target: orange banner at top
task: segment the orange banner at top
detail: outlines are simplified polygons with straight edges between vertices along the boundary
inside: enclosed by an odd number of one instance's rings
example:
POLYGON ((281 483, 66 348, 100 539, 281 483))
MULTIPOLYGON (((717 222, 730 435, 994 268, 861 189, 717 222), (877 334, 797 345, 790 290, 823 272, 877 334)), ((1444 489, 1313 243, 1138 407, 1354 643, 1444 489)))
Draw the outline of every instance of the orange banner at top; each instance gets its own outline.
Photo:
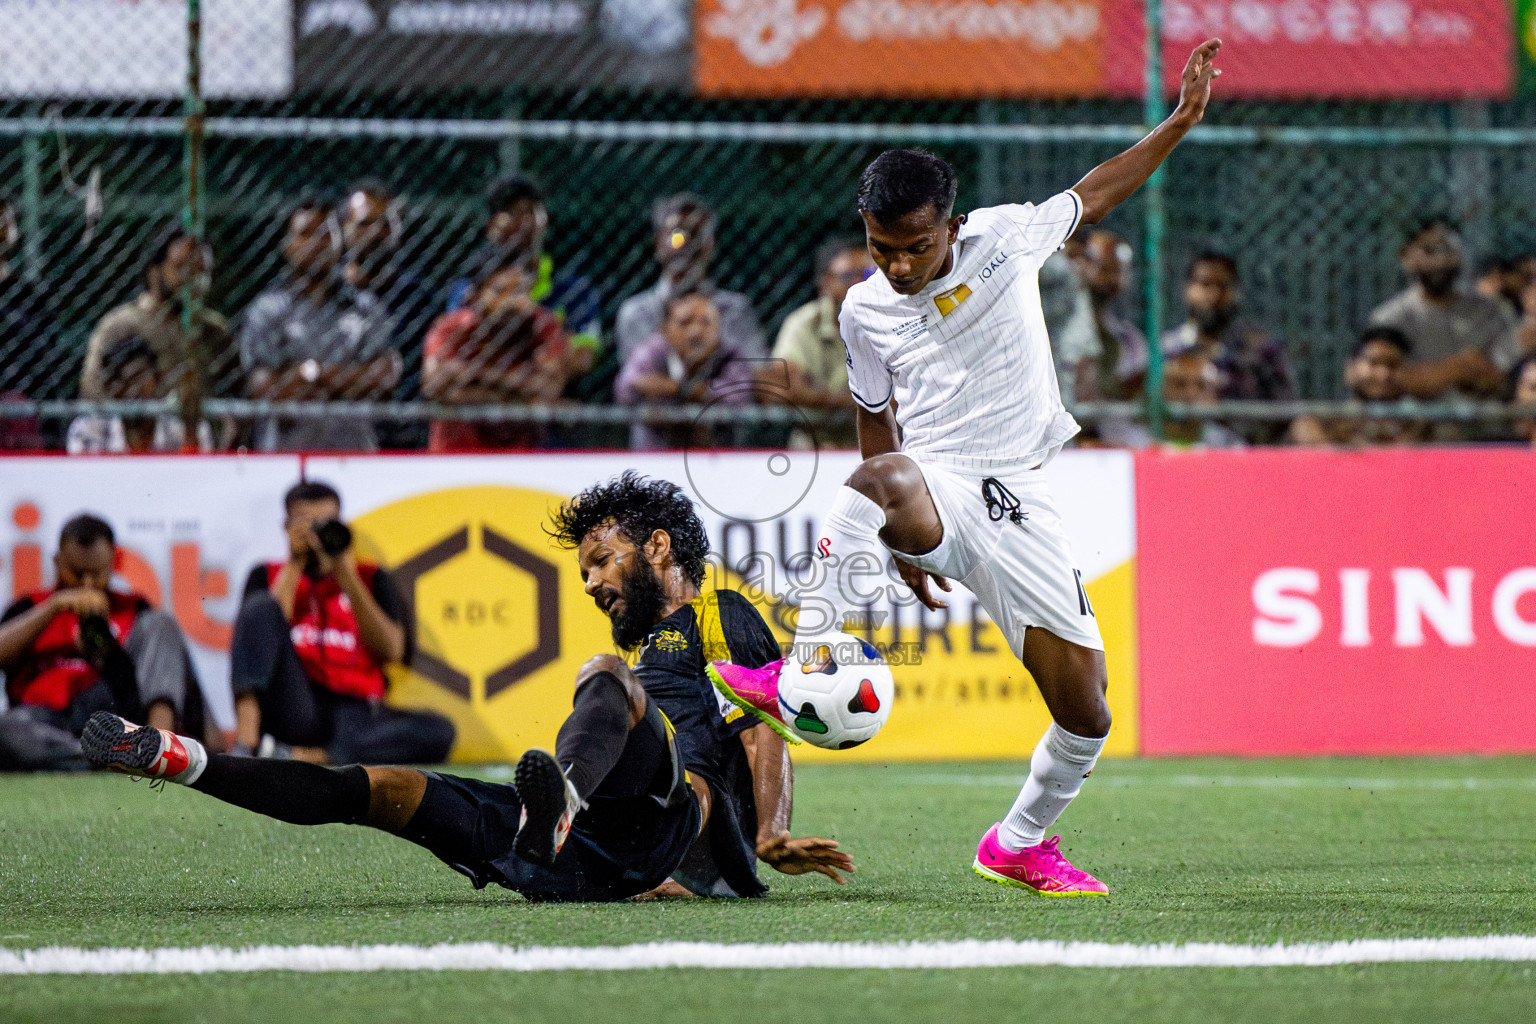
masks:
POLYGON ((955 98, 1009 95, 1078 96, 1104 92, 1100 0, 699 0, 695 7, 696 83, 701 95, 720 96, 921 96, 955 98))

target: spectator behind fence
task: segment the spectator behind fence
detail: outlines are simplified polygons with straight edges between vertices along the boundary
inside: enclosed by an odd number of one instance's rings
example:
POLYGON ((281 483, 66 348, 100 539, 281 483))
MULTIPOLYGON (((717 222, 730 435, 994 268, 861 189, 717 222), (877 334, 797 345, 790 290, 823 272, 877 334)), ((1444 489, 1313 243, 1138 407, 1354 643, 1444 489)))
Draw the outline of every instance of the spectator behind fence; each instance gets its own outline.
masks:
POLYGON ((1083 242, 1075 237, 1069 240, 1065 249, 1051 254, 1042 265, 1038 276, 1042 310, 1052 351, 1059 389, 1063 400, 1069 406, 1078 401, 1076 379, 1079 366, 1097 357, 1100 351, 1092 302, 1079 271, 1078 263, 1082 257, 1083 242))
MULTIPOLYGON (((1536 411, 1536 356, 1528 356, 1513 370, 1513 400, 1515 404, 1536 411)), ((1523 417, 1515 421, 1514 428, 1517 436, 1536 445, 1536 418, 1523 417)))
POLYGON ((744 294, 718 289, 708 275, 716 252, 717 216, 701 197, 684 192, 655 202, 652 213, 653 251, 655 260, 663 270, 655 286, 623 301, 618 311, 616 334, 619 361, 626 366, 639 347, 661 330, 668 299, 675 294, 699 292, 710 296, 719 314, 722 345, 744 358, 760 359, 766 356, 764 335, 751 302, 744 294))
POLYGON ((109 588, 117 557, 112 527, 96 516, 81 513, 64 524, 55 559, 56 588, 19 596, 0 618, 0 669, 4 670, 10 704, 34 721, 78 736, 92 713, 107 709, 137 722, 140 714, 153 726, 204 736, 202 704, 183 634, 170 614, 152 608, 142 596, 109 588))
POLYGON ((1287 401, 1295 398, 1293 377, 1284 345, 1274 334, 1242 317, 1240 281, 1236 261, 1227 254, 1208 250, 1197 255, 1187 269, 1184 291, 1186 321, 1163 336, 1164 353, 1180 352, 1197 347, 1209 356, 1220 373, 1218 397, 1223 400, 1287 401))
MULTIPOLYGON (((825 446, 857 449, 858 441, 851 413, 855 406, 848 388, 847 353, 839 332, 839 316, 848 288, 876 272, 864 240, 853 236, 825 241, 816 251, 814 267, 819 296, 787 315, 781 327, 771 355, 780 361, 787 376, 788 396, 791 403, 804 408, 849 411, 849 420, 846 426, 817 429, 814 442, 825 446)), ((811 448, 814 439, 798 428, 790 435, 793 447, 811 448)))
MULTIPOLYGON (((1355 400, 1374 403, 1395 402, 1405 398, 1401 370, 1412 355, 1412 345, 1401 331, 1391 327, 1373 327, 1367 329, 1356 344, 1344 371, 1345 382, 1355 400)), ((1398 418, 1341 417, 1326 419, 1308 415, 1293 420, 1289 433, 1291 442, 1303 446, 1351 446, 1412 444, 1432 439, 1435 431, 1424 421, 1398 418)))
MULTIPOLYGON (((1212 407, 1219 401, 1222 375, 1210 353, 1205 348, 1195 347, 1168 355, 1165 362, 1163 396, 1165 401, 1197 407, 1212 407)), ((1165 429, 1166 441, 1173 447, 1237 448, 1247 445, 1242 437, 1227 427, 1210 419, 1169 416, 1165 429)))
MULTIPOLYGON (((1062 354, 1074 364, 1075 401, 1133 401, 1142 397, 1149 349, 1144 334, 1119 312, 1119 301, 1124 292, 1131 248, 1112 232, 1093 229, 1081 246, 1073 245, 1074 265, 1088 293, 1093 317, 1091 333, 1085 333, 1078 343, 1063 346, 1062 354)), ((1102 417, 1094 424, 1088 440, 1095 436, 1105 444, 1141 448, 1150 438, 1143 427, 1122 417, 1102 417)))
POLYGON ((1415 358, 1400 371, 1405 392, 1417 398, 1434 399, 1455 391, 1476 396, 1492 396, 1502 393, 1508 372, 1518 360, 1515 318, 1500 300, 1464 292, 1457 283, 1463 266, 1463 248, 1458 234, 1452 225, 1436 219, 1414 232, 1400 251, 1401 266, 1411 285, 1371 313, 1370 325, 1395 327, 1407 337, 1415 358))
POLYGON ((1521 294, 1522 315, 1517 328, 1517 348, 1522 358, 1536 357, 1536 273, 1523 288, 1521 294))
MULTIPOLYGON (((724 406, 745 406, 753 403, 754 365, 721 336, 721 316, 710 296, 694 292, 671 295, 666 303, 662 330, 643 343, 625 363, 615 386, 616 401, 625 405, 644 403, 653 405, 712 404, 724 406)), ((631 426, 631 447, 637 451, 724 443, 729 428, 711 429, 694 424, 675 427, 655 427, 636 422, 631 426)))
MULTIPOLYGON (((495 178, 485 190, 488 218, 485 230, 486 244, 475 257, 474 267, 481 268, 489 261, 533 258, 536 273, 530 289, 530 298, 555 314, 569 339, 567 397, 583 401, 591 399, 599 388, 605 391, 615 369, 610 362, 607 372, 593 370, 603 353, 602 315, 603 297, 588 277, 567 271, 556 272, 552 257, 543 250, 549 219, 545 195, 536 182, 521 174, 506 174, 495 178)), ((447 309, 452 313, 467 304, 475 281, 467 276, 450 285, 447 309)))
POLYGON ((375 179, 364 179, 352 184, 340 213, 345 259, 342 271, 344 280, 355 289, 376 294, 393 323, 397 350, 419 342, 431 322, 438 301, 422 273, 402 265, 402 249, 404 242, 404 201, 387 185, 375 179))
MULTIPOLYGON (((70 422, 66 435, 66 451, 72 455, 87 455, 182 451, 188 448, 184 421, 178 413, 164 413, 157 416, 80 415, 70 422)), ((158 370, 157 361, 148 341, 139 335, 128 335, 107 342, 97 354, 95 398, 114 400, 148 400, 160 397, 172 389, 158 370)), ((206 420, 199 420, 195 435, 195 449, 204 453, 213 449, 212 429, 206 420)))
POLYGON ((1475 290, 1478 295, 1500 301, 1508 311, 1517 316, 1523 315, 1527 308, 1523 295, 1526 288, 1536 280, 1536 254, 1516 257, 1495 257, 1483 261, 1476 282, 1475 290))
MULTIPOLYGON (((238 356, 221 313, 201 307, 213 267, 212 250, 182 228, 173 226, 161 232, 144 258, 140 269, 141 292, 132 300, 109 311, 98 322, 88 342, 80 386, 82 399, 178 397, 181 412, 146 422, 139 439, 129 435, 126 449, 109 445, 95 450, 174 451, 181 449, 187 433, 181 415, 200 410, 202 398, 217 391, 213 382, 232 378, 239 372, 238 356), (125 373, 124 344, 141 341, 150 358, 147 374, 125 373), (183 298, 189 290, 197 302, 198 318, 191 331, 184 329, 183 298), (107 364, 107 352, 118 348, 116 377, 107 364)), ((205 423, 197 427, 198 450, 210 451, 213 441, 205 423)), ((118 431, 104 418, 93 418, 110 433, 118 431)))
MULTIPOLYGON (((242 362, 250 375, 250 391, 254 398, 270 400, 388 400, 401 375, 402 359, 392 346, 394 324, 381 298, 373 291, 356 289, 338 274, 343 235, 336 219, 319 200, 306 199, 290 214, 282 252, 286 267, 279 281, 260 294, 246 311, 238 332, 242 362)), ((270 417, 258 425, 256 447, 264 451, 313 449, 376 451, 377 437, 368 417, 329 416, 321 419, 290 420, 270 417)))
POLYGON ((43 285, 12 264, 12 255, 21 242, 20 227, 16 205, 9 195, 0 192, 0 395, 15 393, 34 399, 57 397, 71 362, 60 353, 57 325, 52 295, 43 285))
POLYGON ((455 735, 453 724, 436 712, 395 710, 382 704, 389 684, 383 668, 409 662, 413 634, 408 607, 387 570, 355 558, 350 530, 342 526, 340 495, 326 484, 310 481, 297 484, 283 496, 289 553, 287 560, 254 567, 248 578, 231 645, 231 668, 237 720, 237 750, 264 756, 289 757, 320 763, 435 763, 445 760, 455 735))
MULTIPOLYGON (((437 318, 427 336, 424 356, 423 395, 433 401, 451 404, 545 405, 558 401, 566 384, 568 341, 555 315, 533 301, 529 293, 536 280, 537 264, 527 258, 505 262, 507 250, 493 250, 474 277, 465 307, 437 318)), ((435 420, 430 427, 429 449, 437 453, 535 447, 541 434, 537 427, 524 424, 435 420)))

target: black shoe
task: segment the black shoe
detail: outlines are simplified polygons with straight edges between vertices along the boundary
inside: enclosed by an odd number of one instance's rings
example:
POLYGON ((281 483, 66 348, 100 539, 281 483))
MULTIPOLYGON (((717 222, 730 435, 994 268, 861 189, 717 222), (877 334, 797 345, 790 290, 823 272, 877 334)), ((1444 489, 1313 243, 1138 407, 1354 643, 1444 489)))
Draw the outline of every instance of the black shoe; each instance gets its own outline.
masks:
POLYGON ((544 750, 532 749, 525 753, 516 766, 515 783, 522 805, 519 830, 514 841, 513 852, 520 859, 544 867, 551 867, 564 844, 582 802, 554 758, 544 750))

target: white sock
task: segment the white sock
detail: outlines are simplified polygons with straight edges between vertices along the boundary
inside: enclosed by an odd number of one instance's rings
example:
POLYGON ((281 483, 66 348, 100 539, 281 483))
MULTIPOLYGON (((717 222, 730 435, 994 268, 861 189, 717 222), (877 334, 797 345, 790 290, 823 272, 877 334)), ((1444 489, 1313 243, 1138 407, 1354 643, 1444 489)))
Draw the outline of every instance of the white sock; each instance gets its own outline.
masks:
POLYGON ((198 780, 208 763, 208 755, 204 746, 197 740, 185 735, 177 734, 187 753, 189 766, 181 772, 168 777, 168 781, 190 786, 198 780))
POLYGON ((1040 843, 1044 835, 1079 792, 1085 778, 1092 770, 1107 739, 1081 737, 1068 732, 1053 722, 1037 745, 1032 756, 1030 774, 1009 813, 998 828, 998 840, 1006 849, 1015 852, 1040 843))
POLYGON ((851 487, 843 485, 823 519, 813 555, 813 563, 804 576, 809 584, 799 591, 800 609, 795 641, 799 650, 831 633, 841 631, 846 617, 851 612, 863 613, 865 604, 855 595, 879 590, 885 584, 884 568, 889 552, 877 534, 885 524, 885 513, 878 504, 851 487))

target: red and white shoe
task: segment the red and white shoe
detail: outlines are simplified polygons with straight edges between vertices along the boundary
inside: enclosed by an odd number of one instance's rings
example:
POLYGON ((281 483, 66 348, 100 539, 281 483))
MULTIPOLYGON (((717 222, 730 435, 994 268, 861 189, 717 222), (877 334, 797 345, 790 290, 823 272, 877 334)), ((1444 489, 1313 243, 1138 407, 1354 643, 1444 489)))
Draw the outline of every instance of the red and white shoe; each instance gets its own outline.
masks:
POLYGON ((82 753, 93 765, 133 776, 189 784, 200 776, 207 762, 207 751, 197 741, 166 730, 136 725, 110 712, 97 712, 89 719, 81 738, 82 753))
POLYGON ((551 867, 570 833, 575 817, 584 804, 553 756, 543 750, 531 749, 524 754, 516 766, 514 780, 522 806, 519 829, 514 841, 513 852, 520 859, 545 867, 551 867))
POLYGON ((1037 845, 1015 853, 1002 846, 997 837, 999 825, 995 823, 980 841, 973 867, 976 874, 989 881, 1027 890, 1047 897, 1081 897, 1104 896, 1108 894, 1107 886, 1092 875, 1071 865, 1059 851, 1059 836, 1054 836, 1037 845))

